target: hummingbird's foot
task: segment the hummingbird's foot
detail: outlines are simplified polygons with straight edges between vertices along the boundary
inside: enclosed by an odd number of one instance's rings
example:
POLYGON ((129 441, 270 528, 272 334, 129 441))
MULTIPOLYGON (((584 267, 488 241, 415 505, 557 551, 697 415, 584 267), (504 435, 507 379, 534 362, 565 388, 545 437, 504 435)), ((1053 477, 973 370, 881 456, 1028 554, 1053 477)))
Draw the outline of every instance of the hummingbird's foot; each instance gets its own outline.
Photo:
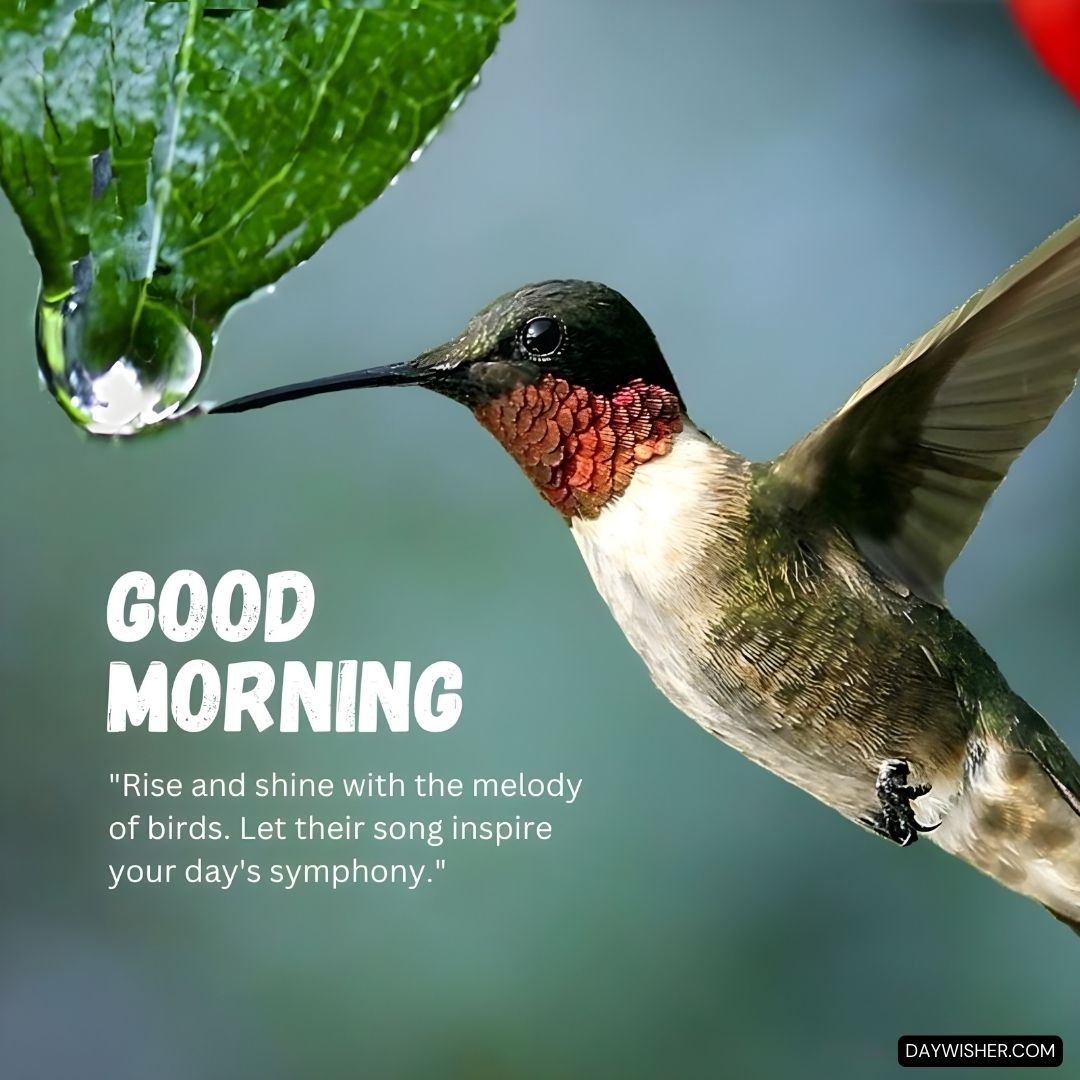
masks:
POLYGON ((870 823, 872 829, 901 846, 909 846, 917 840, 919 833, 933 831, 939 825, 923 826, 917 821, 911 805, 912 801, 929 792, 932 786, 926 784, 912 785, 908 783, 910 768, 906 761, 899 759, 887 759, 880 767, 876 783, 876 792, 882 809, 870 823))

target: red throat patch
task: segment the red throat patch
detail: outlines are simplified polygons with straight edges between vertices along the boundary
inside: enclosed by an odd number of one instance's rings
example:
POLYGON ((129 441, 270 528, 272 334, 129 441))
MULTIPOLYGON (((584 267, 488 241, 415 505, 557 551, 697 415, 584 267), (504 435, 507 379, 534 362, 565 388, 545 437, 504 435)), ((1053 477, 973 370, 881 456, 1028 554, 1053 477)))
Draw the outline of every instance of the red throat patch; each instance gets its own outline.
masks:
POLYGON ((546 374, 537 383, 522 386, 473 410, 479 421, 506 447, 547 501, 569 520, 576 516, 595 518, 605 504, 625 491, 637 467, 670 451, 674 435, 682 429, 682 410, 676 393, 637 379, 616 390, 611 396, 602 396, 546 374))

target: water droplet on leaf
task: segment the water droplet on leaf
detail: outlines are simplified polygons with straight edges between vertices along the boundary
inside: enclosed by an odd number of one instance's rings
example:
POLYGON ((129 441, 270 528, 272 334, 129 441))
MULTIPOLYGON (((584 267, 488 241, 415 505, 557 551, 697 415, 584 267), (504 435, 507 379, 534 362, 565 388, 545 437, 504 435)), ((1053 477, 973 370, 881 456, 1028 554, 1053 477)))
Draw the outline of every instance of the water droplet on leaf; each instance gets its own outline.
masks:
POLYGON ((468 95, 480 86, 481 81, 481 77, 478 72, 470 81, 452 100, 449 109, 450 113, 456 112, 461 106, 468 95))
POLYGON ((45 384, 72 419, 91 433, 108 436, 135 434, 165 420, 178 417, 198 383, 209 358, 209 341, 204 345, 171 306, 148 299, 143 302, 133 328, 99 325, 87 303, 81 303, 74 293, 61 301, 40 300, 38 310, 37 336, 39 365, 45 384))

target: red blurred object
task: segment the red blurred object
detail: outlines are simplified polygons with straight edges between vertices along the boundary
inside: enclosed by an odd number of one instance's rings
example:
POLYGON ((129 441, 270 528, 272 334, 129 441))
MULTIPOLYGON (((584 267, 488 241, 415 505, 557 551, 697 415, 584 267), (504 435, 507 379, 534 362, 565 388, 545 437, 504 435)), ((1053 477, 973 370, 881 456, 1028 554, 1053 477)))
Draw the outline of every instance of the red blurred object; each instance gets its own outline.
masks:
POLYGON ((1079 105, 1080 103, 1080 0, 1009 0, 1009 6, 1023 33, 1046 67, 1079 105))

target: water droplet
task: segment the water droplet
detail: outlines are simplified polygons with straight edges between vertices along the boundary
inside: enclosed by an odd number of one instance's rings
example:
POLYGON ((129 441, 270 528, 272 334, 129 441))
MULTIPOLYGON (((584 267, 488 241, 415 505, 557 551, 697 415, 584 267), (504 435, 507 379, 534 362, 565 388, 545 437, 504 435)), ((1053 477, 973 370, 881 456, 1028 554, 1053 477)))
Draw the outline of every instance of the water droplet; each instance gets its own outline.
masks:
POLYGON ((91 158, 92 180, 92 190, 91 197, 96 200, 102 196, 113 178, 111 156, 111 149, 107 148, 91 158))
POLYGON ((265 258, 274 258, 286 251, 301 238, 307 228, 307 222, 305 221, 291 229, 282 237, 274 239, 268 236, 267 243, 272 244, 266 254, 265 258))
POLYGON ((413 151, 410 156, 409 161, 414 164, 419 161, 423 153, 424 146, 421 146, 413 151))
POLYGON ((452 113, 457 111, 469 94, 479 87, 481 80, 481 76, 478 72, 463 89, 459 91, 450 103, 449 110, 452 113))
POLYGON ((205 347, 173 308, 156 301, 145 300, 133 331, 113 332, 94 323, 91 309, 72 294, 60 301, 40 300, 38 310, 38 358, 42 375, 53 396, 75 422, 92 433, 107 436, 130 435, 170 418, 176 418, 198 383, 209 358, 209 342, 205 347))

